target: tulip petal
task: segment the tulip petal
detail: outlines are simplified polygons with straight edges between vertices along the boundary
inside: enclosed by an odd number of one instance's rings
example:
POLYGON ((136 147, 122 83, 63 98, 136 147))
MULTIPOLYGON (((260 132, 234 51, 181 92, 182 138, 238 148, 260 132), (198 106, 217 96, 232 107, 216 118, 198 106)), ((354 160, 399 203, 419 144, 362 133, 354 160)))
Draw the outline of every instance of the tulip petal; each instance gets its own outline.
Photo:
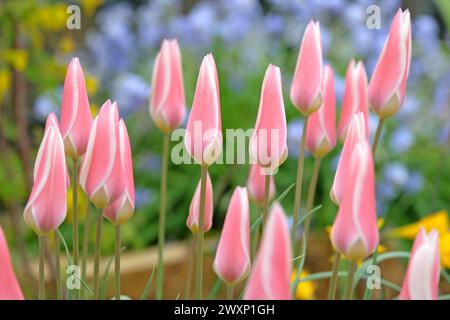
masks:
MULTIPOLYGON (((199 229, 200 202, 201 190, 201 181, 199 181, 192 200, 190 205, 189 214, 186 222, 187 226, 193 233, 197 233, 199 229)), ((210 230, 212 226, 213 210, 213 191, 212 184, 210 179, 209 174, 207 174, 206 187, 205 199, 204 214, 204 233, 210 230)))
POLYGON ((8 247, 4 233, 2 227, 0 226, 0 285, 0 300, 24 300, 24 297, 16 276, 12 264, 8 247))

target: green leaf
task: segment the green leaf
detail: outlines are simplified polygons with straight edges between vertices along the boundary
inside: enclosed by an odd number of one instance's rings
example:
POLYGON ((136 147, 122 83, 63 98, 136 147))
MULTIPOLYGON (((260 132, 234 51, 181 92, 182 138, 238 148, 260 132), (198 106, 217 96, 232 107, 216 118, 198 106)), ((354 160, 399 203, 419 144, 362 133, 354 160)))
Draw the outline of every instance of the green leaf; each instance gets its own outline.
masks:
POLYGON ((213 287, 208 295, 208 300, 210 300, 214 299, 223 282, 222 281, 220 278, 217 278, 213 286, 213 287))
POLYGON ((307 218, 316 212, 323 207, 321 206, 323 205, 319 205, 317 206, 307 213, 302 217, 301 218, 298 223, 297 226, 298 229, 300 226, 306 219, 307 218))
POLYGON ((155 265, 154 265, 150 276, 148 280, 145 288, 140 298, 140 300, 147 300, 150 289, 154 275, 155 269, 155 265))
POLYGON ((285 189, 285 190, 278 198, 271 202, 273 203, 277 202, 281 202, 287 195, 292 189, 295 185, 295 183, 292 183, 289 187, 285 189))

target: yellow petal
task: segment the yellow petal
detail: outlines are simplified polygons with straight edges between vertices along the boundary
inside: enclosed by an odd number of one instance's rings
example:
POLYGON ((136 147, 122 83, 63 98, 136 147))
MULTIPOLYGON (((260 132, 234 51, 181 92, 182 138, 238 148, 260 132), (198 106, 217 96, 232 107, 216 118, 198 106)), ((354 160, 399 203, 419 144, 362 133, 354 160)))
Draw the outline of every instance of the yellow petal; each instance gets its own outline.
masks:
MULTIPOLYGON (((77 195, 78 199, 77 203, 78 207, 77 209, 79 218, 80 217, 84 217, 87 211, 88 203, 87 197, 81 188, 79 186, 77 195)), ((67 221, 72 224, 73 218, 73 198, 72 185, 71 185, 68 190, 67 195, 67 221)))
POLYGON ((4 60, 13 66, 13 68, 17 70, 18 71, 23 71, 26 67, 28 63, 28 53, 26 50, 10 49, 6 49, 8 50, 4 50, 3 55, 4 60))
POLYGON ((441 235, 440 234, 439 240, 440 252, 441 264, 446 268, 450 268, 450 233, 448 230, 447 232, 441 235))
MULTIPOLYGON (((300 300, 311 300, 315 298, 314 292, 315 294, 316 287, 313 281, 307 281, 305 282, 300 282, 297 287, 295 293, 294 298, 300 300)), ((303 270, 300 277, 301 278, 302 278, 306 276, 310 274, 307 271, 303 270)), ((292 275, 291 279, 292 283, 296 278, 296 272, 294 271, 292 275)))
POLYGON ((419 231, 422 225, 428 233, 431 229, 435 229, 441 234, 447 233, 449 228, 449 220, 447 211, 442 210, 435 213, 429 215, 414 223, 393 229, 387 234, 392 237, 397 237, 407 239, 414 239, 419 231))
POLYGON ((0 103, 2 102, 6 94, 10 87, 11 79, 11 74, 9 70, 7 69, 4 69, 0 70, 0 103))

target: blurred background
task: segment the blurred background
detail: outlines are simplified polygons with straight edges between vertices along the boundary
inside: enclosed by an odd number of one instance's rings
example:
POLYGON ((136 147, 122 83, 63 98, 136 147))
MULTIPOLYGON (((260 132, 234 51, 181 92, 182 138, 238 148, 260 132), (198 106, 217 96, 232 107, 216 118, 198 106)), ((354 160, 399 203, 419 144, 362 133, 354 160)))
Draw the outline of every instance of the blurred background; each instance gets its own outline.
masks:
MULTIPOLYGON (((115 99, 130 131, 136 186, 136 213, 123 229, 123 244, 128 252, 138 252, 156 244, 158 228, 161 134, 151 121, 148 111, 152 65, 163 38, 177 38, 181 46, 187 107, 191 105, 201 58, 211 51, 218 64, 223 128, 251 128, 255 123, 263 74, 269 62, 281 67, 288 127, 289 157, 275 178, 278 196, 294 182, 303 119, 289 100, 289 89, 304 28, 310 19, 320 20, 325 61, 334 68, 338 109, 342 100, 346 68, 351 58, 362 59, 370 77, 388 33, 393 16, 399 7, 410 9, 412 18, 413 50, 407 97, 401 112, 387 121, 376 159, 378 215, 384 219, 384 237, 388 249, 409 250, 411 242, 387 236, 393 228, 413 223, 435 212, 448 209, 450 202, 450 61, 450 1, 349 0, 219 0, 215 1, 177 0, 141 0, 131 1, 109 0, 50 1, 42 0, 0 0, 0 223, 4 228, 25 288, 37 253, 36 235, 23 224, 22 211, 31 188, 34 159, 43 134, 44 122, 50 111, 60 115, 61 96, 66 67, 72 57, 78 56, 84 69, 91 108, 94 114, 107 98, 115 99), (377 4, 381 11, 381 28, 371 30, 366 27, 367 6, 377 4), (69 30, 65 24, 70 14, 66 10, 72 4, 79 5, 81 29, 69 30)), ((190 202, 200 175, 198 166, 169 164, 167 238, 169 242, 188 242, 191 236, 185 224, 190 202)), ((337 209, 328 197, 341 146, 334 151, 326 157, 321 166, 316 203, 323 205, 313 218, 317 241, 311 245, 312 257, 307 263, 308 272, 328 270, 331 251, 325 229, 332 223, 337 209)), ((247 165, 214 165, 209 169, 214 188, 215 207, 213 229, 207 236, 214 242, 219 234, 231 193, 236 185, 246 185, 247 165)), ((102 254, 109 257, 114 250, 114 228, 105 222, 102 254)), ((60 228, 71 249, 71 210, 66 221, 60 228)), ((448 216, 446 211, 435 219, 448 235, 448 216)), ((287 213, 292 213, 293 191, 281 202, 287 213)), ((309 182, 313 161, 307 156, 305 182, 309 182)), ((443 255, 450 267, 450 234, 443 255)), ((91 211, 85 199, 81 214, 91 211)), ((377 118, 371 115, 371 127, 375 129, 377 118)), ((401 270, 395 282, 400 285, 403 275, 401 270)), ((153 266, 148 265, 144 273, 147 277, 153 266)), ((90 241, 94 242, 95 234, 91 229, 90 241)), ((141 289, 145 280, 139 280, 141 289)))

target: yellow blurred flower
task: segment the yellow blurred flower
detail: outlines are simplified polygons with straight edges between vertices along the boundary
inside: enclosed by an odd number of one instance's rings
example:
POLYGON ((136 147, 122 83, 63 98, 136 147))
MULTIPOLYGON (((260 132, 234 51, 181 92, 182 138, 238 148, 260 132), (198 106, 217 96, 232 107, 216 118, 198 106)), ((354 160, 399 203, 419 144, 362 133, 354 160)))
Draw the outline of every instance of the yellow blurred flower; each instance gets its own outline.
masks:
POLYGON ((450 268, 450 232, 446 232, 445 234, 440 235, 439 239, 440 251, 441 262, 444 267, 446 268, 450 268))
POLYGON ((93 95, 97 92, 98 86, 98 79, 95 77, 91 75, 86 75, 86 88, 88 95, 93 95))
POLYGON ((3 59, 10 64, 18 71, 22 71, 27 67, 28 63, 28 52, 25 50, 9 49, 7 49, 3 51, 3 59))
POLYGON ((447 233, 449 229, 449 222, 448 213, 443 210, 437 212, 424 217, 418 221, 414 223, 393 229, 388 233, 389 236, 402 238, 407 239, 414 239, 419 231, 421 226, 428 232, 432 229, 436 229, 440 235, 447 233))
POLYGON ((63 30, 66 26, 67 14, 66 10, 67 6, 64 4, 52 4, 50 5, 45 5, 39 6, 36 13, 36 17, 39 24, 44 30, 55 31, 63 30))
MULTIPOLYGON (((297 287, 295 291, 294 298, 298 300, 311 300, 315 298, 314 294, 316 289, 316 286, 313 281, 308 281, 304 282, 300 282, 297 287)), ((300 278, 302 278, 310 274, 307 271, 303 270, 301 274, 300 278)), ((296 271, 294 271, 291 278, 291 282, 294 282, 296 278, 296 271)))
POLYGON ((73 52, 75 48, 75 44, 73 40, 70 36, 63 36, 59 44, 59 50, 63 53, 69 53, 73 52))
POLYGON ((83 9, 87 16, 91 16, 96 12, 97 8, 103 4, 104 2, 104 0, 79 0, 83 9))
POLYGON ((99 110, 99 109, 98 105, 94 104, 90 104, 90 110, 93 117, 95 117, 97 114, 99 110))
MULTIPOLYGON (((81 188, 82 187, 78 187, 78 191, 77 195, 78 199, 78 216, 83 218, 86 214, 88 205, 88 200, 84 192, 81 188)), ((67 195, 67 221, 72 224, 73 218, 72 210, 73 208, 73 198, 72 185, 71 185, 68 190, 67 195)))
POLYGON ((10 87, 11 79, 11 74, 9 70, 7 69, 1 69, 0 72, 0 103, 2 102, 6 94, 10 87))

